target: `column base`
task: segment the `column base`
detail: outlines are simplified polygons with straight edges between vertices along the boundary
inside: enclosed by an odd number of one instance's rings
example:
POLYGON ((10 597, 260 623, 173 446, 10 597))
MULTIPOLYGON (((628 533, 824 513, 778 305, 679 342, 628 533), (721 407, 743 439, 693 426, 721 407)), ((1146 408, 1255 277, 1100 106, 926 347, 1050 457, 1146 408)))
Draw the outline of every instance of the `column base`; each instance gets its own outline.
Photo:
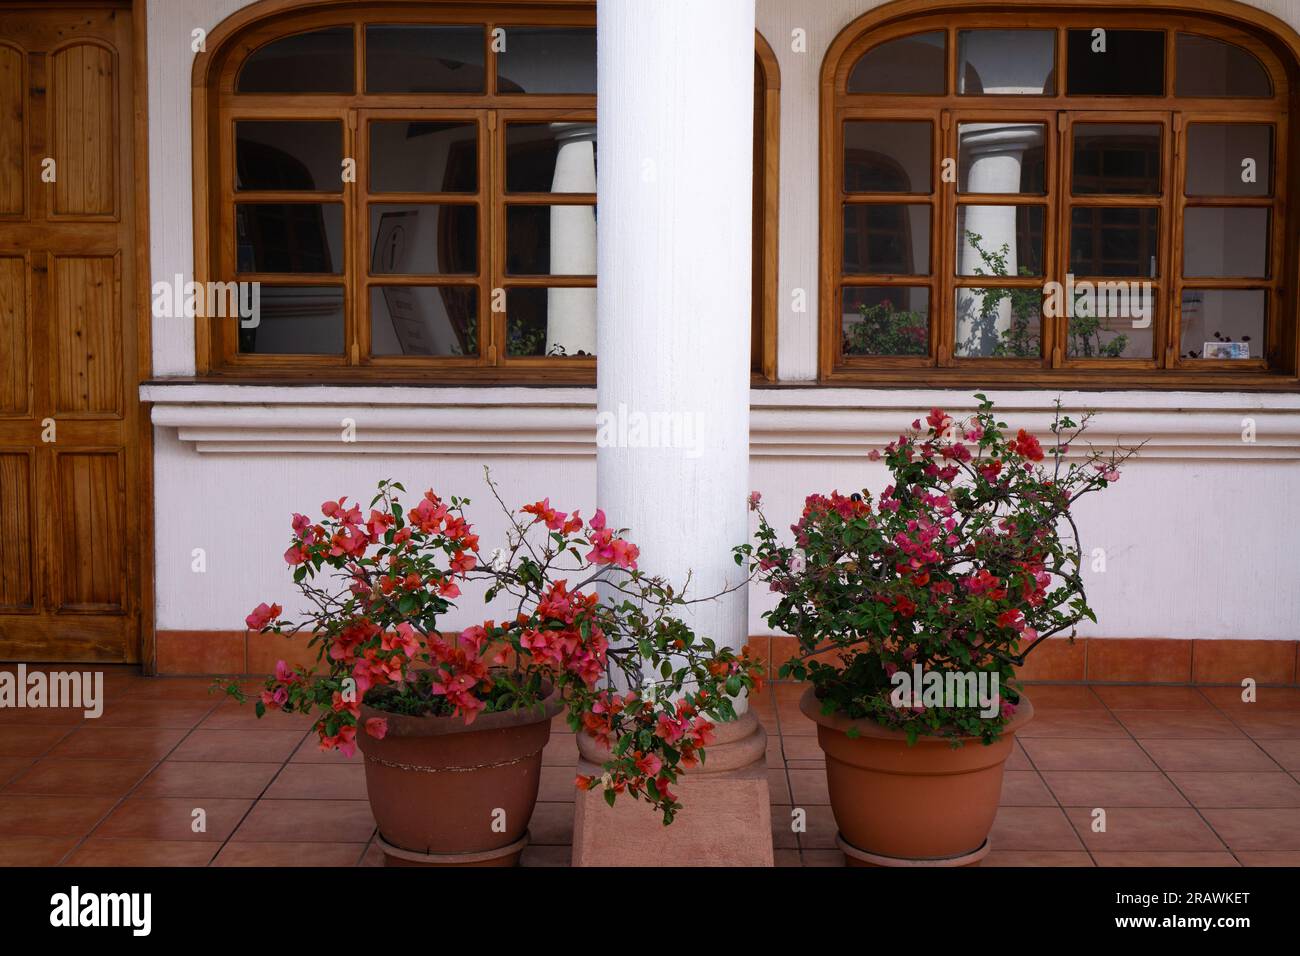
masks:
MULTIPOLYGON (((572 865, 577 866, 696 866, 769 867, 774 865, 765 732, 753 713, 747 713, 732 723, 718 725, 715 742, 706 749, 706 763, 682 774, 674 788, 683 807, 670 826, 664 827, 661 815, 644 802, 623 796, 610 808, 599 790, 579 792, 576 796, 572 865)), ((593 739, 578 734, 580 758, 576 773, 599 776, 604 756, 593 739)))

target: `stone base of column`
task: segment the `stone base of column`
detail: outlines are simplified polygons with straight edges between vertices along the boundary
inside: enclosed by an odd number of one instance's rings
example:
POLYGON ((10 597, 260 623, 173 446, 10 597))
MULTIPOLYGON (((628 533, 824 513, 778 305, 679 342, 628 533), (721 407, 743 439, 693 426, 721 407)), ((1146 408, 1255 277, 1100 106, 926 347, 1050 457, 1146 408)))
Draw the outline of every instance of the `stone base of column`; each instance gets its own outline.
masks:
MULTIPOLYGON (((623 796, 610 808, 599 790, 576 793, 572 864, 576 866, 722 866, 769 867, 774 865, 769 791, 766 764, 766 733, 753 713, 747 713, 735 721, 717 725, 715 741, 706 748, 706 762, 682 774, 673 788, 683 806, 670 826, 664 827, 661 815, 644 802, 623 796)), ((581 756, 576 773, 600 775, 605 754, 595 741, 580 732, 577 739, 581 756)))

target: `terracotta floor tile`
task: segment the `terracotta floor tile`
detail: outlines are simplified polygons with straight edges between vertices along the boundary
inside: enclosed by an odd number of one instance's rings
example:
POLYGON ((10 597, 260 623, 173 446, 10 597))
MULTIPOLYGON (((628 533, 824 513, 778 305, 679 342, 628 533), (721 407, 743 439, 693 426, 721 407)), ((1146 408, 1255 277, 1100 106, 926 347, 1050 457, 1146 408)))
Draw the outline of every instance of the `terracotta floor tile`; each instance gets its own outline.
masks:
POLYGON ((202 730, 237 730, 254 732, 295 730, 305 732, 311 728, 315 721, 314 716, 295 713, 267 712, 262 718, 258 718, 252 700, 242 704, 228 698, 214 706, 199 725, 202 730))
POLYGON ((80 839, 116 804, 116 798, 105 797, 29 795, 0 794, 0 836, 33 836, 80 839))
POLYGON ((1037 772, 1033 771, 1005 771, 1000 802, 1004 806, 1056 806, 1056 801, 1037 772))
POLYGON ((1256 686, 1255 691, 1255 701, 1247 703, 1242 700, 1243 689, 1239 686, 1212 687, 1204 686, 1198 688, 1198 692, 1219 708, 1234 712, 1238 709, 1253 710, 1300 710, 1300 688, 1285 688, 1265 686, 1256 686))
POLYGON ((789 759, 824 761, 824 753, 815 736, 789 736, 782 739, 782 747, 785 757, 789 759))
POLYGON ((214 842, 168 841, 141 839, 115 839, 90 837, 67 859, 66 866, 110 867, 200 867, 208 865, 217 852, 218 844, 214 842))
POLYGON ((103 714, 98 718, 86 718, 86 708, 26 708, 2 707, 0 711, 0 726, 11 725, 32 725, 69 727, 77 725, 88 719, 102 720, 103 714))
POLYGON ((264 800, 257 803, 232 837, 232 842, 367 842, 374 832, 374 822, 367 801, 295 800, 264 800))
POLYGON ((367 849, 366 843, 242 843, 230 842, 223 847, 212 862, 213 866, 258 867, 304 867, 311 868, 356 866, 367 849))
POLYGON ((154 765, 149 761, 135 761, 43 758, 4 788, 4 793, 27 794, 77 795, 111 797, 121 797, 146 776, 154 765))
POLYGON ((1027 683, 1023 689, 1033 704, 1036 713, 1053 710, 1072 710, 1104 708, 1102 701, 1093 691, 1091 687, 1085 685, 1041 684, 1027 683))
POLYGON ((1153 709, 1113 710, 1111 714, 1137 739, 1155 738, 1197 738, 1240 739, 1245 737, 1238 728, 1218 711, 1208 707, 1191 710, 1153 709))
POLYGON ((542 766, 538 800, 545 802, 573 803, 575 799, 575 783, 576 773, 574 768, 542 766))
POLYGON ((1091 685, 1094 692, 1109 708, 1120 710, 1189 710, 1205 708, 1208 702, 1197 687, 1183 686, 1118 684, 1114 685, 1091 685))
POLYGON ((774 867, 783 868, 802 867, 803 863, 798 849, 774 849, 774 867))
POLYGON ((578 758, 578 752, 575 735, 567 733, 553 733, 543 751, 543 765, 550 766, 558 766, 573 769, 576 765, 578 758))
POLYGON ((574 803, 538 802, 535 807, 529 826, 531 844, 550 846, 568 846, 572 845, 575 808, 574 803))
POLYGON ((1150 739, 1142 741, 1142 746, 1161 769, 1168 772, 1181 771, 1269 771, 1279 769, 1274 761, 1251 740, 1206 740, 1150 739))
POLYGON ((182 761, 210 761, 267 762, 288 760, 302 739, 302 732, 297 730, 264 731, 256 733, 234 730, 199 730, 190 733, 171 755, 171 759, 182 761))
POLYGON ((137 797, 197 797, 254 799, 261 795, 282 765, 273 763, 208 762, 190 762, 167 760, 157 766, 134 793, 137 797))
MULTIPOLYGON (((361 867, 382 867, 386 865, 386 859, 378 844, 372 841, 367 847, 360 861, 357 865, 361 867)), ((248 846, 253 846, 253 844, 244 844, 248 846)))
POLYGON ((214 679, 206 677, 184 678, 155 677, 144 679, 131 685, 125 696, 140 699, 201 700, 216 702, 221 699, 221 695, 213 691, 214 679))
POLYGON ((1030 770, 1034 769, 1018 739, 1016 740, 1004 766, 1005 770, 1010 771, 1030 770))
POLYGON ((1300 739, 1289 740, 1283 739, 1265 739, 1257 740, 1258 745, 1274 759, 1283 769, 1293 772, 1300 772, 1300 739))
POLYGON ((805 812, 805 830, 796 834, 799 846, 803 850, 825 850, 838 849, 836 839, 838 828, 829 805, 811 805, 802 808, 805 812))
POLYGON ((795 809, 790 806, 774 804, 771 807, 771 827, 773 838, 773 845, 775 849, 798 849, 798 837, 793 828, 795 818, 793 814, 795 809))
POLYGON ((844 855, 839 849, 829 850, 810 849, 800 851, 804 867, 842 867, 846 865, 844 855))
POLYGON ((1172 851, 1223 851, 1223 843, 1195 810, 1188 808, 1106 808, 1105 832, 1093 832, 1094 815, 1090 808, 1076 807, 1066 811, 1073 826, 1090 852, 1172 851))
POLYGON ((774 733, 770 733, 768 739, 765 754, 765 760, 766 766, 770 769, 777 769, 785 767, 785 759, 782 753, 782 741, 780 737, 774 733))
POLYGON ((802 714, 797 708, 787 710, 783 709, 779 715, 780 730, 783 738, 802 737, 816 737, 817 731, 817 725, 809 718, 802 714))
POLYGON ((769 792, 770 802, 774 804, 792 804, 792 796, 787 775, 787 769, 769 768, 768 772, 769 792))
POLYGON ((1122 852, 1095 852, 1096 865, 1103 867, 1134 867, 1138 868, 1161 867, 1237 867, 1241 865, 1232 854, 1226 851, 1154 851, 1122 852))
POLYGON ((806 807, 829 804, 829 794, 825 770, 793 769, 787 773, 790 782, 792 806, 806 807))
POLYGON ((201 700, 143 699, 128 697, 109 703, 105 708, 103 715, 93 723, 97 726, 114 727, 193 728, 216 706, 214 702, 201 700))
POLYGON ((1247 708, 1237 708, 1228 712, 1231 721, 1249 736, 1256 739, 1300 739, 1300 711, 1252 711, 1247 708))
POLYGON ((39 836, 5 836, 0 842, 0 868, 17 867, 43 867, 56 866, 77 845, 77 840, 69 838, 55 838, 39 836))
POLYGON ((301 762, 312 763, 362 763, 364 759, 360 751, 356 751, 350 756, 346 756, 337 750, 321 750, 319 736, 314 732, 309 732, 295 750, 291 761, 297 763, 301 762))
POLYGON ((37 757, 47 752, 69 733, 72 728, 65 726, 55 726, 29 725, 13 723, 0 725, 0 757, 11 758, 37 757))
POLYGON ((1300 851, 1247 851, 1237 850, 1236 855, 1243 866, 1253 867, 1258 866, 1300 868, 1300 851))
POLYGON ((187 730, 178 728, 149 728, 103 727, 87 724, 73 731, 50 750, 49 756, 64 758, 112 759, 157 761, 166 756, 185 737, 187 730))
POLYGON ((24 757, 0 757, 0 788, 31 766, 34 758, 24 757))
POLYGON ((1205 808, 1275 808, 1300 807, 1300 785, 1288 773, 1262 771, 1258 772, 1178 772, 1170 774, 1170 778, 1194 806, 1205 808))
POLYGON ((1091 867, 1095 865, 1090 854, 1082 851, 1021 851, 992 849, 981 862, 981 867, 1091 867))
POLYGON ((1062 806, 1091 808, 1144 807, 1186 807, 1188 802, 1162 773, 1154 771, 1044 771, 1042 777, 1062 806))
POLYGON ((264 795, 263 799, 311 799, 366 800, 365 768, 360 765, 289 763, 279 773, 264 795))
POLYGON ((175 842, 222 842, 229 838, 252 805, 250 800, 215 798, 152 798, 133 796, 123 802, 94 832, 94 837, 175 842), (193 812, 200 809, 205 813, 205 829, 198 833, 192 828, 197 820, 193 812))
POLYGON ((1109 770, 1136 771, 1157 769, 1153 763, 1136 743, 1129 739, 1069 739, 1038 738, 1021 740, 1022 745, 1035 768, 1042 772, 1058 770, 1109 770))
POLYGON ((1300 809, 1289 808, 1285 809, 1206 809, 1202 811, 1204 817, 1229 847, 1234 850, 1259 851, 1300 851, 1300 809))
POLYGON ((1056 807, 1014 807, 1006 806, 999 809, 989 838, 991 850, 1056 851, 1083 851, 1082 846, 1063 811, 1056 807))
POLYGON ((1129 733, 1106 710, 1099 708, 1073 710, 1049 709, 1041 713, 1036 712, 1034 718, 1016 734, 1020 739, 1047 738, 1067 738, 1072 739, 1095 738, 1127 738, 1129 733))
POLYGON ((819 770, 825 772, 825 763, 824 759, 814 760, 789 759, 784 762, 787 769, 819 770))
POLYGON ((571 865, 572 857, 572 848, 568 846, 552 846, 530 845, 525 847, 520 859, 520 866, 529 868, 540 867, 566 867, 571 865))

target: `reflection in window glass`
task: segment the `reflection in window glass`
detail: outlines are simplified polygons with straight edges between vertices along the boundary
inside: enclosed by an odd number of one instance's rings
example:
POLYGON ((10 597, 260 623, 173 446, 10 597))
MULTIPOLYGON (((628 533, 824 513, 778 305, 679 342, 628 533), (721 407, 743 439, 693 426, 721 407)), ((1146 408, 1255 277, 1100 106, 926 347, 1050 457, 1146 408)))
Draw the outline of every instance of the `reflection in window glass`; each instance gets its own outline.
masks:
POLYGON ((1257 58, 1248 51, 1234 44, 1203 36, 1179 33, 1176 39, 1176 95, 1187 97, 1224 97, 1239 98, 1268 97, 1273 94, 1272 84, 1266 70, 1257 58))
POLYGON ((1162 192, 1161 184, 1162 176, 1161 153, 1162 126, 1152 124, 1114 124, 1080 123, 1073 126, 1072 192, 1076 195, 1103 194, 1158 195, 1162 192))
POLYGON ((371 275, 428 275, 473 274, 477 273, 477 249, 478 245, 477 208, 472 205, 426 204, 374 204, 370 206, 371 275))
POLYGON ((241 67, 236 84, 236 93, 352 93, 354 89, 353 27, 340 26, 293 35, 272 41, 250 55, 241 67))
POLYGON ((1040 195, 1046 194, 1045 126, 1040 123, 960 123, 958 130, 958 190, 963 193, 1006 194, 1018 193, 1040 195))
POLYGON ((549 206, 543 205, 527 206, 511 205, 506 210, 506 272, 511 275, 594 275, 596 271, 596 207, 591 205, 549 206))
POLYGON ((477 288, 470 286, 370 286, 371 355, 376 356, 411 356, 476 357, 478 352, 477 288))
POLYGON ((945 91, 946 55, 946 33, 939 31, 910 36, 888 41, 869 50, 859 59, 850 72, 847 83, 847 93, 942 95, 945 91))
POLYGON ((370 123, 370 184, 372 192, 476 192, 478 185, 477 125, 469 123, 434 122, 399 120, 395 121, 374 121, 370 123))
POLYGON ((1180 356, 1189 359, 1234 360, 1259 359, 1264 357, 1267 298, 1266 290, 1229 290, 1197 289, 1182 292, 1180 356))
POLYGON ((931 177, 934 161, 931 146, 932 125, 928 122, 902 121, 852 121, 846 123, 844 131, 845 146, 844 169, 846 192, 882 192, 927 193, 931 192, 931 177))
POLYGON ((957 222, 958 274, 968 276, 1034 276, 1043 274, 1043 258, 1045 207, 1038 205, 1003 206, 961 205, 957 207, 957 222))
POLYGON ((507 294, 507 354, 512 357, 588 357, 595 355, 595 322, 596 288, 536 288, 511 288, 507 294))
POLYGON ((1055 90, 1055 30, 963 30, 958 33, 958 57, 957 72, 958 92, 962 94, 1007 95, 1026 95, 1053 94, 1055 90))
POLYGON ((239 351, 246 354, 285 354, 340 355, 344 352, 344 290, 339 286, 278 286, 262 283, 259 291, 260 301, 255 327, 244 328, 242 323, 238 333, 239 351))
POLYGON ((1071 217, 1070 248, 1070 271, 1077 276, 1104 276, 1155 277, 1157 273, 1158 209, 1147 207, 1074 207, 1071 217))
POLYGON ((1268 124, 1228 124, 1194 123, 1188 126, 1188 153, 1186 161, 1186 195, 1191 196, 1268 196, 1272 189, 1272 147, 1273 127, 1268 124))
POLYGON ((366 30, 366 90, 370 93, 482 93, 486 90, 484 61, 485 41, 484 26, 367 25, 366 30))
POLYGON ((509 192, 595 193, 596 189, 596 157, 595 124, 580 122, 558 122, 554 123, 507 123, 505 137, 506 187, 509 192))
POLYGON ((1061 288, 1059 304, 1049 299, 1043 308, 1051 316, 1061 315, 1066 318, 1066 352, 1070 359, 1117 358, 1152 359, 1154 354, 1155 288, 1150 281, 1133 282, 1117 280, 1096 282, 1080 281, 1070 290, 1061 288), (1072 305, 1064 300, 1071 290, 1074 298, 1072 305))
POLYGON ((962 358, 1041 358, 1042 291, 1040 287, 1027 288, 991 287, 965 287, 955 290, 955 354, 962 358))
POLYGON ((241 273, 306 273, 341 274, 343 270, 343 207, 341 203, 240 203, 236 207, 237 270, 241 273))
POLYGON ((1164 91, 1165 35, 1163 31, 1099 29, 1072 29, 1067 31, 1067 95, 1160 96, 1164 91))
POLYGON ((341 192, 342 127, 339 121, 240 121, 235 124, 236 190, 318 191, 341 192))
POLYGON ((1184 231, 1183 244, 1184 260, 1183 275, 1187 277, 1265 277, 1268 272, 1268 243, 1269 209, 1253 207, 1187 207, 1184 212, 1184 231))
POLYGON ((597 61, 596 29, 588 27, 505 27, 504 48, 498 54, 497 88, 499 93, 560 94, 596 94, 597 61))
POLYGON ((930 355, 929 332, 929 306, 930 290, 926 287, 845 287, 842 292, 841 321, 841 351, 844 356, 926 356, 930 355))
POLYGON ((867 205, 848 205, 844 207, 843 271, 850 274, 923 275, 930 273, 930 205, 871 204, 867 205))

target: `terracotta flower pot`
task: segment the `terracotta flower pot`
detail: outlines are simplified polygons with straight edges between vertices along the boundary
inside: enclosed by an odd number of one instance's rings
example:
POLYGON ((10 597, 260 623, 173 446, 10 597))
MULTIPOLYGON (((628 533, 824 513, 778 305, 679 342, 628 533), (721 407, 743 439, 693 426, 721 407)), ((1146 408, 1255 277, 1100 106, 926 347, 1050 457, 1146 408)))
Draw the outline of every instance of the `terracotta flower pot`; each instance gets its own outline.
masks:
POLYGON ((514 866, 527 842, 527 828, 537 799, 543 750, 549 740, 551 720, 564 706, 554 691, 541 706, 520 711, 482 714, 468 727, 460 717, 408 716, 385 713, 364 705, 359 718, 363 729, 366 719, 382 716, 389 726, 385 738, 376 740, 360 728, 356 739, 365 759, 367 792, 388 866, 514 866))
POLYGON ((849 865, 956 866, 977 864, 987 851, 987 838, 998 808, 1005 762, 1013 747, 1015 732, 1031 720, 1034 710, 1025 696, 998 741, 986 746, 977 738, 962 738, 962 746, 954 749, 949 738, 921 737, 910 747, 905 733, 885 728, 871 721, 821 713, 821 705, 810 686, 800 701, 801 711, 818 724, 818 741, 825 754, 830 803, 849 865), (857 737, 848 737, 848 729, 857 728, 857 737))

